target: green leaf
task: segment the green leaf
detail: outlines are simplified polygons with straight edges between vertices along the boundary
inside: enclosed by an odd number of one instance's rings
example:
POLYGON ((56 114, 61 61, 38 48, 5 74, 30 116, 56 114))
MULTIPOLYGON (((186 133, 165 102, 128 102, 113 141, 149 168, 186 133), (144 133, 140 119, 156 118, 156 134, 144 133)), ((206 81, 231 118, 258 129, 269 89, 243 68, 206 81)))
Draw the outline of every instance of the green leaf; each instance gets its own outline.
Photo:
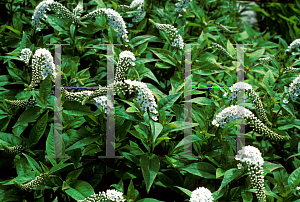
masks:
POLYGON ((160 163, 159 159, 155 154, 151 154, 147 153, 148 154, 143 154, 141 157, 141 166, 143 177, 145 181, 147 193, 149 193, 151 187, 158 172, 160 167, 160 163))
POLYGON ((235 49, 229 40, 227 42, 227 49, 230 55, 236 55, 236 50, 235 49))
POLYGON ((60 170, 68 166, 74 164, 72 163, 63 163, 55 165, 50 169, 49 174, 51 174, 60 170))
POLYGON ((94 194, 94 191, 92 186, 87 182, 81 180, 77 180, 73 183, 72 187, 70 186, 64 181, 63 186, 63 190, 70 196, 76 200, 83 200, 88 197, 94 194))
POLYGON ((182 191, 190 197, 191 197, 192 191, 189 190, 178 186, 173 186, 176 187, 182 191))
POLYGON ((162 124, 155 122, 151 121, 150 124, 151 124, 151 128, 153 136, 153 142, 155 142, 157 137, 158 137, 161 132, 163 128, 162 124))
POLYGON ((179 93, 178 93, 171 95, 165 97, 159 100, 157 104, 158 113, 162 113, 160 112, 164 111, 172 106, 173 106, 173 104, 177 101, 180 96, 181 96, 182 92, 181 92, 179 93))
POLYGON ((36 120, 36 118, 38 118, 41 113, 41 108, 39 107, 35 107, 33 108, 29 108, 22 113, 18 119, 16 123, 12 128, 15 128, 19 126, 27 123, 32 122, 36 120))
POLYGON ((193 98, 193 99, 186 101, 182 101, 185 102, 189 102, 196 103, 202 105, 214 105, 213 102, 209 99, 205 97, 196 97, 198 98, 193 98))
POLYGON ((46 141, 46 150, 47 156, 53 156, 51 157, 55 156, 55 150, 54 139, 53 130, 54 132, 53 122, 50 127, 49 133, 46 141))
POLYGON ((85 137, 82 139, 81 139, 66 149, 65 151, 69 151, 79 148, 81 148, 92 143, 96 141, 100 138, 100 135, 91 135, 86 137, 85 137))
POLYGON ((274 82, 275 84, 275 79, 271 71, 272 70, 268 70, 268 71, 265 75, 263 79, 263 83, 267 86, 273 86, 274 82))
POLYGON ((222 181, 221 185, 218 190, 219 191, 233 180, 235 179, 244 172, 244 169, 241 169, 233 168, 231 169, 226 171, 224 175, 224 177, 222 181))
POLYGON ((23 154, 27 159, 30 165, 35 172, 39 175, 42 173, 42 170, 38 163, 31 157, 23 153, 23 154))
POLYGON ((132 39, 131 39, 129 43, 134 47, 138 46, 139 45, 148 41, 149 42, 161 42, 163 41, 159 38, 155 36, 151 35, 144 35, 142 36, 138 36, 132 39))
POLYGON ((30 40, 27 36, 27 35, 23 30, 22 42, 21 40, 20 45, 21 49, 23 49, 31 46, 31 44, 30 40))
POLYGON ((290 188, 293 189, 294 189, 299 185, 300 181, 300 168, 298 168, 292 172, 288 179, 288 183, 290 188))
POLYGON ((0 132, 0 146, 1 144, 2 143, 7 146, 13 146, 20 145, 22 142, 22 138, 19 137, 14 135, 15 134, 12 134, 0 132))
POLYGON ((169 51, 164 49, 154 48, 149 49, 159 58, 163 61, 174 66, 178 63, 177 60, 172 57, 172 53, 169 51))
POLYGON ((244 190, 241 194, 243 199, 243 202, 252 202, 253 198, 253 194, 245 191, 244 190))
POLYGON ((129 184, 127 192, 127 196, 129 200, 135 201, 135 199, 136 199, 138 195, 138 191, 136 189, 135 191, 134 185, 132 181, 132 178, 130 181, 130 184, 129 184))
POLYGON ((295 118, 297 117, 294 115, 294 109, 292 104, 290 103, 286 104, 282 104, 282 107, 295 118))
POLYGON ((41 82, 39 90, 39 95, 42 102, 43 106, 45 106, 45 103, 47 99, 50 94, 52 85, 51 78, 50 79, 51 74, 47 74, 49 75, 41 82))
POLYGON ((142 54, 146 49, 148 45, 148 43, 143 43, 145 44, 142 44, 138 47, 137 52, 138 55, 142 54))
POLYGON ((80 116, 87 115, 94 115, 94 112, 90 110, 90 107, 83 105, 81 105, 81 103, 73 101, 65 101, 64 106, 63 113, 67 114, 68 115, 80 116))
POLYGON ((272 172, 277 169, 279 168, 283 168, 283 166, 279 164, 275 164, 267 161, 264 161, 264 166, 271 172, 272 172))
POLYGON ((32 147, 37 144, 40 139, 43 135, 46 129, 48 118, 48 111, 46 111, 46 112, 37 122, 31 130, 29 134, 29 140, 30 144, 29 147, 32 147))
POLYGON ((200 176, 204 178, 211 179, 216 179, 216 168, 212 165, 206 162, 199 162, 197 163, 193 163, 183 167, 181 170, 184 170, 194 175, 200 176))
POLYGON ((72 183, 76 181, 76 180, 79 176, 83 170, 85 168, 80 168, 82 169, 79 169, 69 172, 66 178, 66 182, 71 185, 72 185, 72 183))

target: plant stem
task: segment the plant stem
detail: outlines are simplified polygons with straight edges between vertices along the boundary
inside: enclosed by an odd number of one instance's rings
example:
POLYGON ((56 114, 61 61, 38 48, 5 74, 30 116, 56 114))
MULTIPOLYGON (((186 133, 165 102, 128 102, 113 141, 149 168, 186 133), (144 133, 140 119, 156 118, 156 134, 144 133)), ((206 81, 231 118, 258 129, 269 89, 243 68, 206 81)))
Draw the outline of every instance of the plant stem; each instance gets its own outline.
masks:
POLYGON ((274 121, 277 117, 279 113, 282 108, 282 106, 280 106, 280 108, 272 120, 272 125, 274 122, 274 121))

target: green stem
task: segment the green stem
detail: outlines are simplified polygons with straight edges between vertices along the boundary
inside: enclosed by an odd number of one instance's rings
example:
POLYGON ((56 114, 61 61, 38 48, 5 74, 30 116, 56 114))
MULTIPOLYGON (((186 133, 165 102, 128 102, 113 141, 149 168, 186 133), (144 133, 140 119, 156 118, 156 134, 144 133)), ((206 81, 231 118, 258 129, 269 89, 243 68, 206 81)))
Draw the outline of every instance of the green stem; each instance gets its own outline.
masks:
POLYGON ((282 108, 282 106, 280 106, 280 108, 272 120, 272 125, 274 122, 274 121, 277 117, 282 108))

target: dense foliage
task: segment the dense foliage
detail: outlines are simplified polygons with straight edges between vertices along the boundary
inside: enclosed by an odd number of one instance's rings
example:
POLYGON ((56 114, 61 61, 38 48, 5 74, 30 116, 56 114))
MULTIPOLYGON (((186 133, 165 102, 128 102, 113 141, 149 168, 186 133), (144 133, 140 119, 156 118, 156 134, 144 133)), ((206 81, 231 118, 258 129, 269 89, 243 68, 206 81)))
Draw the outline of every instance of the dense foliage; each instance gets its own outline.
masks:
POLYGON ((0 54, 0 200, 22 202, 92 201, 165 202, 235 201, 300 202, 300 122, 299 118, 300 66, 300 2, 290 3, 278 3, 262 2, 251 4, 241 1, 197 0, 113 0, 71 0, 61 1, 9 0, 1 3, 0 54), (257 23, 244 23, 244 11, 255 11, 257 23), (110 129, 109 123, 114 123, 114 142, 108 142, 107 133, 110 129), (242 82, 238 69, 245 73, 242 82), (245 145, 236 140, 245 137, 245 145), (109 65, 114 65, 114 71, 110 72, 109 65), (109 147, 114 148, 115 154, 110 153, 109 147), (191 64, 191 77, 187 73, 191 64), (114 75, 113 82, 109 78, 110 74, 114 75))

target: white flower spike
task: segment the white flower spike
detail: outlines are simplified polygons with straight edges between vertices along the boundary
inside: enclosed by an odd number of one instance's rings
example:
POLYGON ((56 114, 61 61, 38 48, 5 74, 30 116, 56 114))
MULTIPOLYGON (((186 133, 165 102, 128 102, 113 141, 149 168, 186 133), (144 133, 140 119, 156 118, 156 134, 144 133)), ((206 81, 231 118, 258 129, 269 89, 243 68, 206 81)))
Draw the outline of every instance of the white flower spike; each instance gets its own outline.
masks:
POLYGON ((214 200, 214 199, 210 190, 204 187, 198 187, 197 189, 192 192, 191 197, 189 201, 192 202, 213 202, 214 200))
POLYGON ((216 119, 212 121, 212 124, 217 126, 218 127, 221 125, 222 128, 225 128, 227 122, 232 123, 233 123, 234 120, 239 119, 246 119, 246 123, 250 123, 250 127, 254 127, 254 130, 257 132, 267 136, 275 140, 287 140, 290 138, 283 136, 279 135, 272 131, 267 127, 258 119, 253 114, 251 111, 241 106, 237 105, 232 105, 232 106, 225 108, 222 112, 217 115, 216 114, 216 119))
POLYGON ((238 155, 236 155, 235 159, 246 163, 247 165, 250 176, 251 184, 255 187, 252 187, 258 191, 257 196, 257 197, 260 202, 264 202, 266 201, 266 197, 264 191, 265 187, 264 186, 263 165, 264 161, 259 150, 255 147, 251 146, 245 146, 240 150, 238 151, 238 155))

